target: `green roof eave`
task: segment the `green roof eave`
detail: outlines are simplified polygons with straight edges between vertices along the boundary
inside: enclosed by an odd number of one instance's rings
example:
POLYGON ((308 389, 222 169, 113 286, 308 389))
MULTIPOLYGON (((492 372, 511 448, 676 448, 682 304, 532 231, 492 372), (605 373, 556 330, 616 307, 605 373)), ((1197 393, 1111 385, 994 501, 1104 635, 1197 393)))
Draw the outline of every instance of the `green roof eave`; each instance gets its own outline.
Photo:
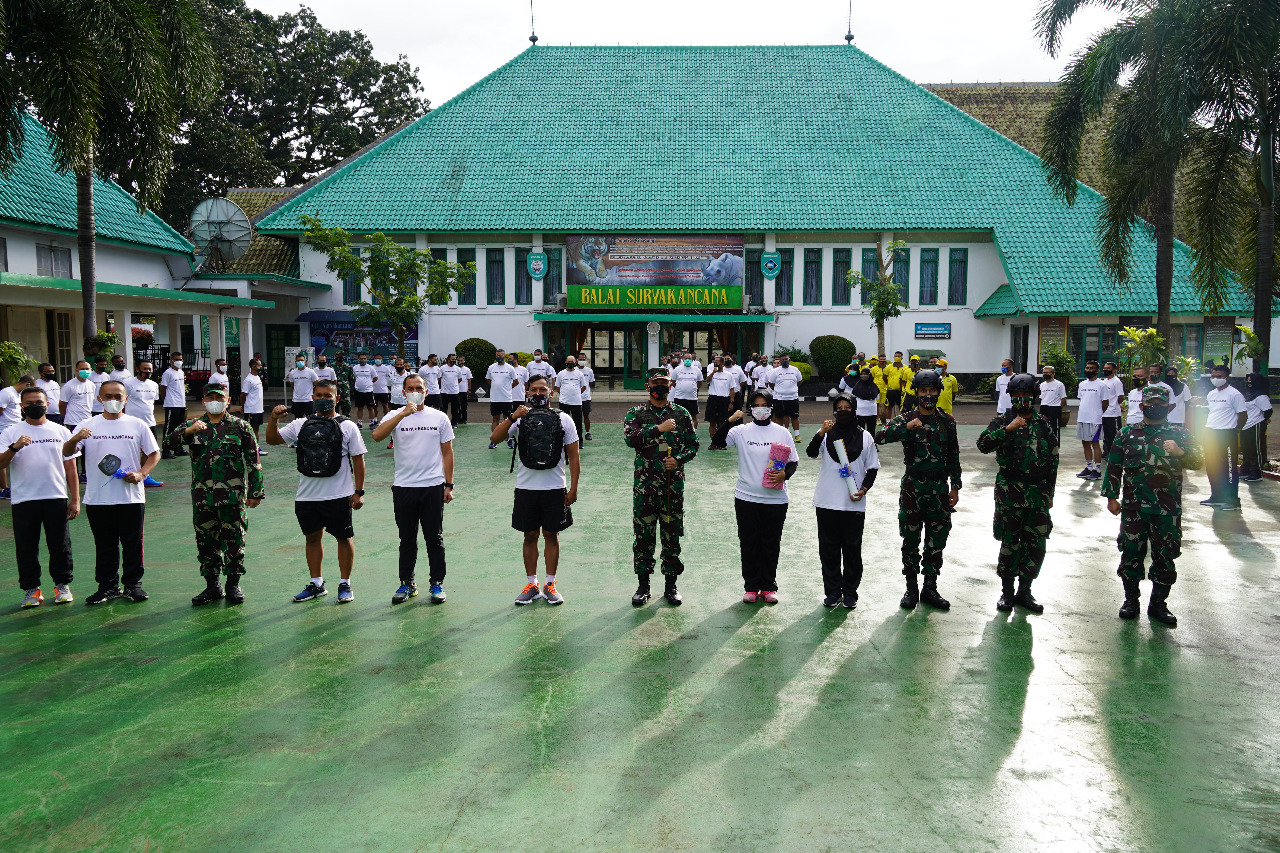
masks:
POLYGON ((773 322, 775 315, 733 314, 698 315, 655 313, 651 314, 608 313, 570 313, 535 313, 534 319, 539 322, 627 322, 636 323, 653 321, 671 323, 766 323, 773 322))
MULTIPOLYGON (((191 260, 194 258, 194 246, 188 243, 186 248, 168 247, 105 236, 100 233, 95 235, 95 242, 160 253, 179 255, 191 260)), ((0 217, 0 226, 76 238, 78 233, 73 229, 65 229, 43 223, 38 223, 10 217, 0 217)))
MULTIPOLYGON (((98 282, 95 289, 101 293, 135 297, 243 307, 275 308, 275 303, 271 301, 193 292, 157 287, 147 287, 98 282)), ((79 291, 83 288, 81 280, 4 272, 0 272, 0 284, 14 286, 79 291)))
POLYGON ((1016 291, 1007 283, 999 286, 983 303, 974 313, 975 318, 995 318, 1017 316, 1022 310, 1016 291))
POLYGON ((197 275, 195 280, 200 281, 206 280, 213 281, 267 281, 326 291, 332 291, 332 285, 274 273, 209 273, 197 275))

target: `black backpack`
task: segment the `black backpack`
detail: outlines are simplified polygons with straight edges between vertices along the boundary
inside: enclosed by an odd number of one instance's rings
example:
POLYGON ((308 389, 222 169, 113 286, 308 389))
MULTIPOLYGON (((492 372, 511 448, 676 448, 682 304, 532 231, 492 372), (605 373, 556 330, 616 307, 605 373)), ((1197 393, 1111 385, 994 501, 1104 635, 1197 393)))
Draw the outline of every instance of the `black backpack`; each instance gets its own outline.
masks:
POLYGON ((516 443, 516 447, 513 451, 510 472, 514 471, 516 456, 518 451, 521 464, 526 468, 533 470, 547 470, 555 468, 559 464, 563 451, 564 429, 558 412, 548 408, 533 408, 520 420, 516 443))
POLYGON ((303 476, 320 478, 335 476, 343 464, 343 446, 342 423, 349 420, 343 416, 323 417, 313 415, 306 418, 297 436, 297 469, 303 476))

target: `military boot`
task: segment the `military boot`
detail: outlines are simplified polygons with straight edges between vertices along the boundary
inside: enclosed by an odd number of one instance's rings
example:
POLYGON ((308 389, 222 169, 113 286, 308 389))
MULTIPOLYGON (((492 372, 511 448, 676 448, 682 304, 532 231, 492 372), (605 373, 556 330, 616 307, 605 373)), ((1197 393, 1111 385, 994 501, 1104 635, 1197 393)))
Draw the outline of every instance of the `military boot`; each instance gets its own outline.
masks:
POLYGON ((1036 601, 1031 592, 1031 587, 1032 581, 1029 577, 1023 576, 1019 578, 1018 590, 1014 598, 1014 603, 1035 614, 1040 614, 1044 612, 1044 607, 1036 601))
POLYGON ((205 590, 191 599, 193 606, 201 606, 224 598, 224 591, 217 578, 215 577, 206 580, 207 585, 205 590))
POLYGON ((1140 612, 1140 587, 1138 581, 1125 578, 1123 582, 1125 597, 1118 614, 1121 619, 1129 620, 1136 619, 1140 612))
POLYGON ((1002 592, 996 606, 997 610, 1001 612, 1010 612, 1013 610, 1016 597, 1014 587, 1014 580, 1011 576, 1001 577, 1002 588, 1002 592))
POLYGON ((665 587, 664 596, 668 603, 673 606, 680 606, 682 603, 682 598, 678 590, 676 576, 672 575, 665 575, 665 587))
POLYGON ((238 584, 242 575, 232 573, 227 575, 225 591, 226 601, 229 606, 236 605, 243 603, 245 599, 244 593, 238 584))
POLYGON ((920 595, 920 601, 931 606, 941 610, 949 610, 950 606, 950 602, 941 596, 937 589, 937 575, 926 575, 923 589, 920 595))
POLYGON ((1147 611, 1149 618, 1171 627, 1177 627, 1177 617, 1169 611, 1166 602, 1171 589, 1170 584, 1154 583, 1147 611))
POLYGON ((651 599, 650 584, 650 575, 646 573, 638 575, 638 587, 631 599, 632 606, 639 607, 643 606, 651 599))
POLYGON ((906 582, 906 591, 900 601, 900 607, 904 609, 911 610, 915 609, 919 601, 920 597, 918 577, 915 573, 905 574, 906 582))

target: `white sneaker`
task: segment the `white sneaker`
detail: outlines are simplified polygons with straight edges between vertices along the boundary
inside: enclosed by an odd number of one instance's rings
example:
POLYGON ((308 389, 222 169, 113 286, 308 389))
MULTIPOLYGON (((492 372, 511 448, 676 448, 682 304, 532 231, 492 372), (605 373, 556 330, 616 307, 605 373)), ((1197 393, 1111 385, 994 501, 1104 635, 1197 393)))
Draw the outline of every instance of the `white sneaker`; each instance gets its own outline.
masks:
POLYGON ((57 604, 71 603, 74 599, 68 584, 55 585, 55 594, 54 603, 57 604))

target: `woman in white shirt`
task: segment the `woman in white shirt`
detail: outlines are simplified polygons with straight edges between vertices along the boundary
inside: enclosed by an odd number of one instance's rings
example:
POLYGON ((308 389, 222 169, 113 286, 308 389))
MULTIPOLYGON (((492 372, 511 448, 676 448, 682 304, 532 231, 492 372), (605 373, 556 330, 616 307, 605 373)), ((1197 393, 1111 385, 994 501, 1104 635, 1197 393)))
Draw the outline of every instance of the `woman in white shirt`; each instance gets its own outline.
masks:
POLYGON ((778 602, 776 577, 780 551, 780 542, 789 502, 786 481, 795 472, 799 459, 790 430, 772 422, 773 398, 768 389, 757 389, 750 395, 750 421, 743 424, 743 411, 736 411, 721 426, 713 440, 713 444, 738 449, 738 479, 735 491, 735 510, 744 584, 743 601, 749 604, 761 599, 773 605, 778 602), (771 462, 771 452, 775 446, 786 452, 784 467, 776 468, 771 462))
POLYGON ((1265 463, 1266 431, 1273 408, 1269 398, 1269 384, 1267 378, 1259 373, 1250 373, 1246 378, 1245 398, 1247 419, 1241 432, 1242 462, 1240 470, 1240 478, 1251 482, 1262 478, 1262 464, 1265 463))
POLYGON ((805 453, 811 458, 819 459, 819 472, 813 500, 817 517, 818 541, 824 588, 824 607, 834 607, 841 604, 848 609, 856 607, 863 570, 861 551, 866 505, 865 496, 876 480, 879 464, 873 435, 858 424, 853 396, 841 393, 833 399, 833 418, 825 421, 809 443, 805 453), (840 448, 844 451, 848 466, 841 461, 840 448))

